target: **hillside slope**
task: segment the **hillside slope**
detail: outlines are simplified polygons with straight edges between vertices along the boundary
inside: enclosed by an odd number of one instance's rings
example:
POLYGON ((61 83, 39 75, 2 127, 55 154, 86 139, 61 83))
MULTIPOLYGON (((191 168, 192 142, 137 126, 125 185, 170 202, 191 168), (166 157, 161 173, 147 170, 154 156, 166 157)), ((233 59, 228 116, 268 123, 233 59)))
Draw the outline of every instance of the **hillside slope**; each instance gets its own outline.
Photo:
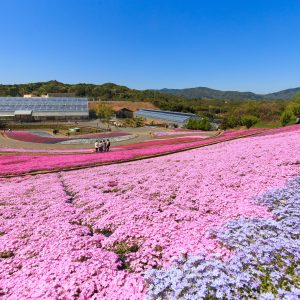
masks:
MULTIPOLYGON (((227 221, 255 219, 270 222, 257 233, 254 226, 242 232, 238 226, 233 233, 240 242, 240 235, 251 238, 250 245, 259 240, 258 234, 264 235, 264 242, 278 236, 281 240, 276 245, 286 246, 287 237, 281 234, 282 227, 278 227, 267 206, 255 204, 252 199, 264 192, 284 185, 286 181, 298 175, 300 170, 300 153, 294 150, 300 148, 299 129, 291 126, 292 131, 276 134, 246 138, 207 147, 151 159, 74 171, 6 179, 0 179, 1 199, 0 211, 1 237, 0 249, 1 257, 0 272, 2 299, 32 299, 33 295, 39 299, 95 299, 142 300, 149 291, 149 285, 143 275, 148 271, 166 272, 175 262, 174 258, 185 252, 186 256, 201 253, 209 254, 218 253, 219 257, 227 258, 230 251, 210 234, 212 229, 220 228, 227 221), (274 227, 278 232, 267 232, 274 227)), ((284 225, 293 235, 293 244, 299 240, 298 226, 299 206, 293 206, 293 210, 289 220, 286 210, 276 210, 284 214, 284 225)), ((273 261, 274 252, 266 247, 265 256, 257 256, 256 261, 273 261)), ((282 250, 282 261, 276 252, 275 260, 285 262, 288 258, 282 250)), ((171 279, 175 281, 181 279, 176 272, 171 279)), ((154 274, 153 278, 168 279, 168 276, 158 276, 154 274)), ((191 265, 190 273, 199 271, 191 265)), ((262 274, 255 268, 253 274, 262 274)), ((299 257, 298 247, 294 257, 299 257)), ((287 201, 277 201, 276 208, 279 204, 287 201)), ((159 284, 155 290, 163 289, 159 284)), ((251 295, 247 299, 258 299, 251 295)), ((247 277, 242 283, 248 284, 247 277)), ((274 276, 284 274, 276 272, 274 276)))
POLYGON ((250 92, 226 91, 216 90, 217 89, 212 89, 205 87, 194 87, 196 88, 174 89, 169 89, 165 88, 157 91, 164 93, 171 94, 179 97, 183 97, 189 99, 194 99, 199 98, 203 99, 226 100, 288 100, 300 92, 300 87, 291 89, 284 90, 273 93, 265 94, 263 95, 250 92))
POLYGON ((276 100, 281 99, 286 100, 290 99, 297 94, 300 93, 300 87, 296 88, 288 89, 277 92, 264 95, 264 98, 269 99, 276 100))
POLYGON ((119 100, 126 101, 142 101, 149 102, 153 100, 153 99, 158 100, 174 101, 172 100, 181 101, 179 97, 169 94, 161 93, 156 91, 146 90, 142 91, 142 90, 131 89, 125 86, 121 86, 113 83, 95 84, 85 83, 71 84, 67 84, 54 80, 46 82, 42 82, 22 84, 6 85, 0 85, 0 97, 10 96, 14 97, 19 96, 23 96, 26 94, 30 94, 34 96, 39 96, 51 93, 73 93, 77 96, 82 97, 87 97, 93 99, 100 99, 103 101, 115 101, 119 100))
POLYGON ((159 92, 166 93, 190 99, 200 98, 203 99, 228 100, 232 100, 230 99, 237 100, 262 100, 263 96, 250 92, 227 91, 224 91, 212 89, 205 87, 195 87, 197 88, 175 89, 165 89, 159 90, 159 92))
POLYGON ((300 92, 300 87, 280 91, 263 95, 251 92, 225 91, 204 87, 200 87, 180 89, 170 89, 166 88, 159 90, 142 90, 132 89, 125 86, 121 86, 113 83, 95 84, 86 83, 70 84, 61 83, 55 80, 52 80, 47 82, 42 82, 22 84, 4 85, 0 85, 0 96, 22 96, 25 94, 31 94, 36 96, 40 96, 49 93, 74 93, 78 96, 81 96, 100 99, 104 101, 115 101, 119 100, 138 101, 155 101, 153 100, 179 101, 184 98, 189 99, 229 100, 286 100, 290 99, 296 94, 300 92))

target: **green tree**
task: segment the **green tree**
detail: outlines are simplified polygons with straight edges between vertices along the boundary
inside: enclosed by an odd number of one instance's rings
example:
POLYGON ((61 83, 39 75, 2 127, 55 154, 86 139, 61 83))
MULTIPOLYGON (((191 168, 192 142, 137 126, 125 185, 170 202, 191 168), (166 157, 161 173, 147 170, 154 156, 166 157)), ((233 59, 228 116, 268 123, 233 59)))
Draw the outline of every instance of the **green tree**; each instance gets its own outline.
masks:
POLYGON ((290 112, 284 111, 281 116, 281 122, 282 126, 286 126, 291 120, 292 116, 290 112))
POLYGON ((228 114, 222 118, 221 127, 223 129, 234 128, 241 125, 241 121, 239 116, 232 114, 228 114))
POLYGON ((296 118, 300 117, 300 94, 298 94, 294 96, 292 100, 287 106, 285 111, 290 114, 291 114, 291 118, 296 117, 296 118))
POLYGON ((203 130, 207 131, 211 129, 211 125, 207 117, 202 119, 189 119, 187 124, 185 128, 198 130, 203 130))
POLYGON ((297 94, 293 96, 292 101, 298 103, 300 103, 300 93, 297 93, 297 94))
POLYGON ((296 117, 300 117, 300 104, 296 103, 294 103, 294 105, 293 103, 291 107, 292 111, 292 112, 296 117))
POLYGON ((241 123, 242 125, 247 127, 248 129, 254 125, 258 122, 258 118, 256 116, 250 115, 245 115, 241 117, 241 123))
POLYGON ((109 120, 110 118, 114 113, 114 112, 111 107, 102 103, 99 103, 96 107, 95 109, 97 117, 98 117, 105 120, 109 120))

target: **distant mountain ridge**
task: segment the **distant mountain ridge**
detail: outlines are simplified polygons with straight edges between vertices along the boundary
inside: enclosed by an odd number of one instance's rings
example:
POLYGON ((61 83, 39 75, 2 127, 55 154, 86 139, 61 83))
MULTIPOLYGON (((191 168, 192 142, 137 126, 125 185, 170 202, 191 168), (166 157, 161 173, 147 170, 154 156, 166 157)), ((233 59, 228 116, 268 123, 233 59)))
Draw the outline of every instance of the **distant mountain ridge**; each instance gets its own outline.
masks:
POLYGON ((288 89, 272 93, 261 95, 263 94, 258 94, 250 92, 228 91, 223 91, 209 88, 205 87, 194 87, 196 88, 174 89, 168 89, 166 88, 158 90, 159 92, 173 95, 183 97, 189 99, 195 99, 199 98, 203 99, 222 100, 288 100, 292 98, 295 94, 300 93, 300 87, 296 88, 288 89))
POLYGON ((264 97, 264 98, 269 99, 273 99, 277 100, 278 99, 282 99, 286 100, 290 99, 297 94, 300 93, 300 87, 296 87, 298 88, 293 88, 284 90, 277 92, 269 94, 265 94, 264 97))
POLYGON ((280 91, 263 95, 250 92, 228 91, 223 91, 204 87, 200 87, 180 89, 166 89, 168 88, 157 90, 153 89, 143 90, 132 89, 125 86, 121 86, 113 83, 95 84, 86 83, 70 84, 63 83, 55 80, 51 80, 46 82, 40 82, 20 84, 0 84, 0 97, 11 96, 22 96, 26 94, 31 94, 35 96, 39 96, 51 93, 72 93, 78 96, 100 99, 104 101, 118 100, 137 101, 153 101, 157 100, 180 101, 186 99, 230 100, 290 100, 295 94, 300 93, 300 87, 280 91))

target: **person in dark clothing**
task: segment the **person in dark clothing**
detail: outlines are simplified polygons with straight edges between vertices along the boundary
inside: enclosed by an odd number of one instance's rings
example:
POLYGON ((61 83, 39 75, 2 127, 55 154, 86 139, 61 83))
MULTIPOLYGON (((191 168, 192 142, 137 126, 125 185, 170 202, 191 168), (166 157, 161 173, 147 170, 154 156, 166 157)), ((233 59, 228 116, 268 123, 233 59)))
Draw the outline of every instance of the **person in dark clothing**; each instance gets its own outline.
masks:
POLYGON ((106 144, 106 152, 109 152, 110 147, 110 143, 111 144, 109 139, 107 139, 106 144))
POLYGON ((99 152, 103 152, 104 148, 104 144, 103 140, 100 140, 99 145, 99 152))

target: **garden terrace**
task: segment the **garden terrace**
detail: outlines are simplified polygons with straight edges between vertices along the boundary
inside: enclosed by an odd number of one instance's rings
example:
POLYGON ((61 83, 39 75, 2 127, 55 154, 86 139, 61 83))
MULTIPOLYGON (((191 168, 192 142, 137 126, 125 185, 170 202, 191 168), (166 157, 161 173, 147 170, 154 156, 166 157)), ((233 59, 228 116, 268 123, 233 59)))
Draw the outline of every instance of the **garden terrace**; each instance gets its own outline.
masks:
POLYGON ((107 164, 117 163, 143 159, 163 155, 210 145, 226 141, 260 133, 264 131, 263 129, 254 129, 250 130, 242 130, 227 132, 221 135, 211 138, 204 139, 201 137, 195 140, 189 138, 184 140, 179 138, 141 143, 142 147, 138 144, 128 145, 107 153, 82 154, 66 155, 55 155, 50 157, 46 155, 4 155, 0 156, 0 176, 12 176, 19 175, 36 174, 40 172, 51 172, 64 171, 97 166, 107 164))
POLYGON ((10 138, 13 139, 25 142, 53 144, 76 140, 84 139, 88 140, 92 140, 104 138, 108 138, 121 137, 129 135, 128 133, 122 132, 118 132, 98 133, 92 134, 78 135, 74 137, 56 137, 49 134, 45 135, 46 134, 42 135, 37 133, 26 131, 6 131, 5 135, 10 138))

